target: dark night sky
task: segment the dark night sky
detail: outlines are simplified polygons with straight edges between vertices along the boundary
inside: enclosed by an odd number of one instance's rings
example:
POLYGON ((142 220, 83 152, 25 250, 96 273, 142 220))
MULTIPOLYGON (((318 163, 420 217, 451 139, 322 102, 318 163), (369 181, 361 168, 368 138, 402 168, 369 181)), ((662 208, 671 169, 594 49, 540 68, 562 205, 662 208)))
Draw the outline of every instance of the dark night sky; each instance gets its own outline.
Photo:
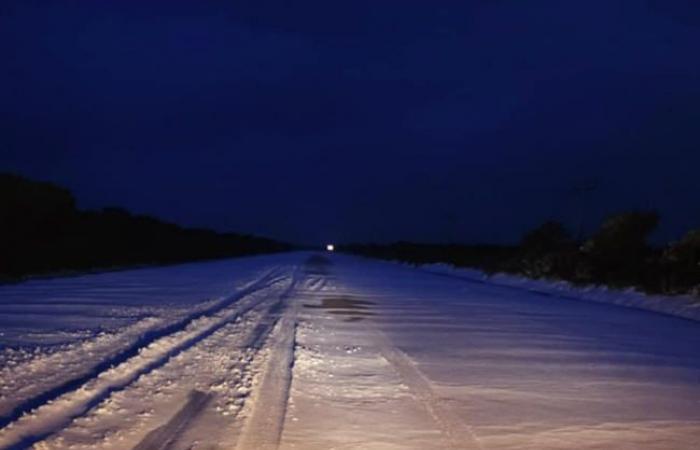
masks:
POLYGON ((510 241, 541 220, 558 217, 574 228, 582 210, 589 230, 610 212, 632 208, 658 208, 665 222, 659 236, 672 237, 700 224, 700 3, 695 0, 615 0, 343 1, 65 1, 3 0, 0 5, 0 169, 58 183, 73 190, 83 208, 117 205, 184 224, 247 232, 312 243, 334 240, 510 241), (576 194, 575 187, 596 185, 586 198, 576 194))

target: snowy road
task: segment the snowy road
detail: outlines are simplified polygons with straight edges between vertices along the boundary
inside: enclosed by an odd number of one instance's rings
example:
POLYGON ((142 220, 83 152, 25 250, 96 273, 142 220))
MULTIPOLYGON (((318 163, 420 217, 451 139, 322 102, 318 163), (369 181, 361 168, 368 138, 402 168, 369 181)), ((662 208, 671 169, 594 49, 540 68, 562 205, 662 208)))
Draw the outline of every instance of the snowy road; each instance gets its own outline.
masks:
POLYGON ((295 253, 22 283, 0 287, 0 448, 83 449, 417 449, 696 449, 700 439, 700 323, 627 308, 561 298, 423 272, 402 266, 343 256, 295 253))

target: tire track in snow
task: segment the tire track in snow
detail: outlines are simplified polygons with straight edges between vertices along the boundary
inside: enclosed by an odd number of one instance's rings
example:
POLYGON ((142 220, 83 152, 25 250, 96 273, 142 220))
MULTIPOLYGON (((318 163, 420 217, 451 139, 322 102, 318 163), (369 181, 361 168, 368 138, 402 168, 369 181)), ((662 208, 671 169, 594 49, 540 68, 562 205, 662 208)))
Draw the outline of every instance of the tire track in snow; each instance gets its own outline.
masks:
POLYGON ((113 392, 123 389, 141 376, 163 365, 173 357, 209 336, 239 316, 249 311, 265 300, 265 298, 245 304, 226 312, 227 307, 249 295, 274 286, 287 277, 276 276, 276 271, 271 271, 259 279, 213 306, 177 323, 178 327, 170 326, 139 340, 140 345, 131 347, 129 352, 119 353, 124 357, 116 361, 111 357, 108 370, 92 371, 90 377, 81 377, 82 383, 74 382, 71 388, 57 393, 39 404, 36 409, 23 415, 0 430, 0 448, 11 450, 27 448, 51 435, 104 400, 113 392))
POLYGON ((208 394, 197 390, 192 390, 186 403, 166 424, 148 433, 144 439, 133 449, 136 450, 165 450, 172 447, 188 426, 204 409, 212 398, 212 394, 208 394))
POLYGON ((270 346, 271 353, 260 384, 255 395, 252 413, 246 422, 236 447, 237 450, 276 450, 279 445, 285 418, 291 380, 291 371, 294 359, 294 349, 296 324, 293 317, 283 317, 278 323, 271 338, 272 342, 270 346))
POLYGON ((251 415, 246 421, 236 446, 236 450, 276 450, 279 446, 284 424, 292 378, 292 369, 294 361, 294 355, 296 324, 296 305, 285 305, 284 301, 289 299, 298 282, 298 274, 294 275, 295 280, 279 304, 284 310, 281 318, 277 321, 270 337, 270 353, 262 375, 261 381, 254 395, 251 415))
POLYGON ((95 378, 101 373, 137 355, 139 351, 159 339, 185 329, 192 322, 203 317, 214 314, 249 294, 272 284, 278 281, 277 270, 273 270, 267 272, 260 278, 244 287, 235 293, 225 298, 209 307, 191 314, 165 326, 146 331, 137 338, 132 344, 118 352, 106 358, 91 368, 87 369, 82 375, 72 378, 52 387, 40 394, 28 398, 12 408, 10 412, 0 416, 0 430, 23 415, 67 393, 75 390, 90 380, 95 378))
MULTIPOLYGON (((190 394, 190 398, 175 415, 171 418, 169 422, 149 432, 143 440, 132 449, 134 450, 165 450, 183 446, 179 439, 184 432, 198 417, 213 395, 194 390, 190 394), (206 395, 207 399, 200 408, 200 402, 204 401, 201 395, 206 395)), ((296 283, 294 279, 288 288, 268 307, 264 314, 236 348, 251 349, 257 354, 261 349, 278 321, 280 314, 284 312, 285 302, 290 296, 296 283)))
POLYGON ((421 403, 438 426, 446 439, 449 448, 468 450, 478 449, 483 450, 483 447, 472 429, 463 422, 462 418, 445 405, 433 390, 430 382, 416 366, 414 362, 402 351, 392 344, 383 333, 377 332, 377 342, 380 353, 393 367, 414 396, 421 403))

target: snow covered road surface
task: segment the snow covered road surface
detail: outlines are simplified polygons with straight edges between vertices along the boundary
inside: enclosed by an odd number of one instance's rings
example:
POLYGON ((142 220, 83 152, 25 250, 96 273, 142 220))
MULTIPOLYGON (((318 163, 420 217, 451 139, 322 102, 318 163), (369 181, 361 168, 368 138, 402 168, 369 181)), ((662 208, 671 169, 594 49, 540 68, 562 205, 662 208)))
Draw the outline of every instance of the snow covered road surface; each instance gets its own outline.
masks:
POLYGON ((694 322, 628 308, 538 295, 506 287, 444 277, 397 265, 344 256, 294 253, 22 283, 0 288, 0 448, 85 449, 188 449, 192 448, 269 449, 695 449, 700 441, 700 325, 694 322))

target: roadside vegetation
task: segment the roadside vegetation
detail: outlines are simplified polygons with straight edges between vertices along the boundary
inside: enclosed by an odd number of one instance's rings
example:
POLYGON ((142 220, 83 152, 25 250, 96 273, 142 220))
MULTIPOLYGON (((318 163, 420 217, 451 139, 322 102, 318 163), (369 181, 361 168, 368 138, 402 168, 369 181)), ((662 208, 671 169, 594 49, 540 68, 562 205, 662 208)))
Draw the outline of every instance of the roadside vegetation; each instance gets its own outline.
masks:
POLYGON ((525 234, 517 245, 508 246, 492 245, 443 245, 402 242, 384 245, 368 244, 356 244, 345 246, 343 250, 379 258, 404 261, 416 264, 437 263, 446 263, 461 267, 477 268, 489 273, 503 272, 538 279, 564 280, 580 285, 591 284, 604 285, 615 288, 633 287, 648 293, 700 295, 700 230, 691 230, 681 240, 662 246, 650 246, 648 239, 659 223, 659 214, 649 211, 633 211, 615 215, 607 219, 593 235, 582 241, 577 241, 563 224, 551 220, 525 234))
POLYGON ((0 174, 0 280, 14 280, 31 275, 86 271, 140 265, 163 264, 282 251, 289 249, 287 244, 254 236, 231 233, 220 233, 204 229, 185 228, 148 216, 132 214, 122 208, 107 208, 97 211, 84 211, 77 209, 73 195, 67 190, 53 184, 33 181, 12 174, 0 174))

